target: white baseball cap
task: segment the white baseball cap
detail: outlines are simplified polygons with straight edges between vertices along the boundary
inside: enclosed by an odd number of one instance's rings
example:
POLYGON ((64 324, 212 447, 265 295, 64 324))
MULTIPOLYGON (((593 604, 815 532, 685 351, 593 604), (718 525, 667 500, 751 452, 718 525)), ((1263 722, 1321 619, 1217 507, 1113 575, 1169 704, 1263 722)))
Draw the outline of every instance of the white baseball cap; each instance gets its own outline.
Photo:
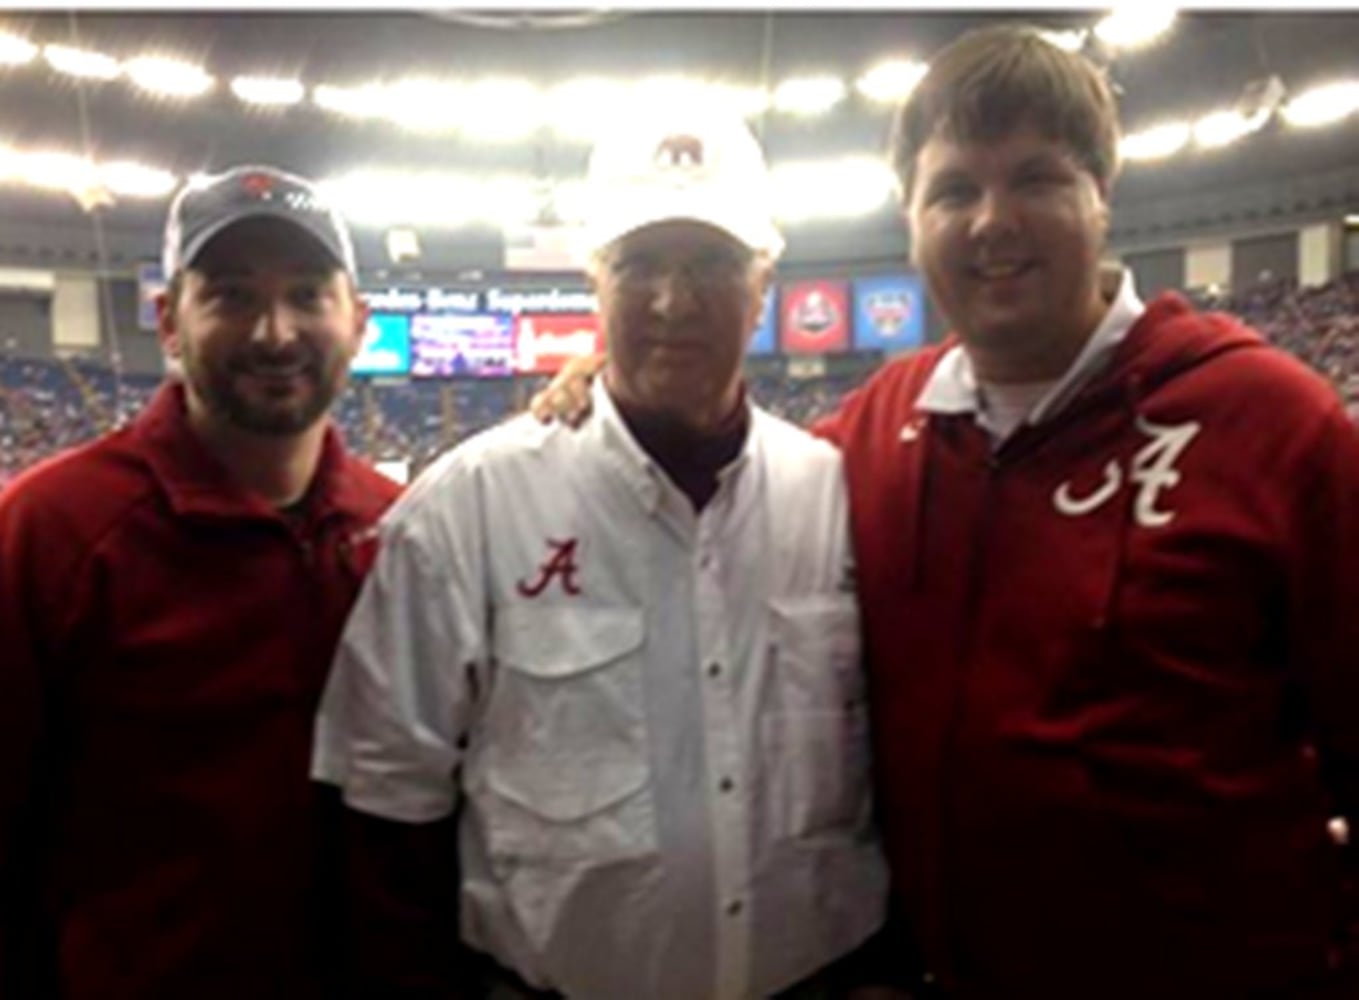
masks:
POLYGON ((673 220, 695 220, 721 229, 754 251, 778 258, 785 243, 773 220, 771 179, 760 147, 744 120, 735 112, 708 105, 641 110, 623 117, 595 144, 587 173, 585 242, 592 254, 628 233, 654 223, 673 220))

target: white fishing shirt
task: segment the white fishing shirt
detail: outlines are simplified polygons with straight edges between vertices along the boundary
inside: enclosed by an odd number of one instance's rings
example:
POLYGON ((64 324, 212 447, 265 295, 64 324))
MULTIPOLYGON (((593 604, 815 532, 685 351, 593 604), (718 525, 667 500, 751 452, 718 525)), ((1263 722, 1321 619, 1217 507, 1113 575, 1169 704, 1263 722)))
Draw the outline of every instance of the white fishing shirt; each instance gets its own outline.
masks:
POLYGON ((318 723, 314 774, 342 787, 349 806, 385 818, 423 823, 460 811, 463 937, 533 985, 592 1000, 688 1000, 763 997, 794 984, 858 945, 881 924, 888 880, 871 819, 867 725, 845 487, 839 454, 830 446, 756 408, 742 454, 719 474, 719 490, 701 514, 634 440, 598 382, 592 419, 578 431, 519 418, 479 436, 437 461, 383 521, 380 554, 347 626, 318 723))

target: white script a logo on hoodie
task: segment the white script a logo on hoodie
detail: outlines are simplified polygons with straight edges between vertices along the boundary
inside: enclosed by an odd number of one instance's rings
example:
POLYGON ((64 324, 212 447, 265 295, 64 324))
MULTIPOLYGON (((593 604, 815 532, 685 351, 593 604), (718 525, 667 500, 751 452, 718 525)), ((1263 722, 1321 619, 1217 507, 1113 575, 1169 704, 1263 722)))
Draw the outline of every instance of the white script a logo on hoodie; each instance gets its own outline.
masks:
MULTIPOLYGON (((1151 440, 1135 454, 1130 465, 1129 477, 1138 489, 1134 505, 1134 518, 1141 527, 1159 527, 1170 524, 1176 512, 1157 508, 1162 493, 1178 484, 1182 475, 1174 465, 1201 429, 1201 424, 1193 422, 1172 426, 1155 424, 1140 416, 1136 420, 1137 429, 1151 440)), ((1123 469, 1116 458, 1106 464, 1102 483, 1084 497, 1073 497, 1070 481, 1061 483, 1053 493, 1054 506, 1058 512, 1073 517, 1085 515, 1099 508, 1117 493, 1123 482, 1123 469)))

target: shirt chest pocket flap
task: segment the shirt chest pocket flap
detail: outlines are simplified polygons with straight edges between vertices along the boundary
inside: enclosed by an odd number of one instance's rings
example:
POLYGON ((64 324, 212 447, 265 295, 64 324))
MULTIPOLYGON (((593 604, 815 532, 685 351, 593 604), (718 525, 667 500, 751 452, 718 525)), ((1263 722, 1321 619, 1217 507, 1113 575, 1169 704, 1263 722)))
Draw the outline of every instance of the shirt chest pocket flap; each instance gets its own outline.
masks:
POLYGON ((624 608, 512 608, 499 611, 493 627, 493 651, 497 666, 482 736, 486 780, 491 791, 546 820, 569 824, 611 807, 642 789, 648 782, 641 662, 644 628, 641 610, 624 608))

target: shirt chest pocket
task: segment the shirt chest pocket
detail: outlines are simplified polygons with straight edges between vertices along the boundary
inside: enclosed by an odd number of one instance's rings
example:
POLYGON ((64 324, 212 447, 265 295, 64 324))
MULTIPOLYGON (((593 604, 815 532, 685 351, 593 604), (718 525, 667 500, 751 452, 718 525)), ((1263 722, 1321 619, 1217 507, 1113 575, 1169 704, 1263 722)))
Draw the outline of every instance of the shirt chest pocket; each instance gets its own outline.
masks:
POLYGON ((483 803, 492 854, 520 857, 587 857, 599 860, 645 852, 654 845, 654 817, 650 794, 642 677, 643 621, 641 610, 632 608, 536 609, 509 608, 498 612, 493 632, 493 652, 497 667, 479 740, 479 766, 488 795, 483 803))
POLYGON ((770 663, 778 707, 765 714, 762 724, 762 740, 770 771, 769 792, 770 820, 777 836, 791 838, 858 831, 869 821, 871 808, 868 733, 858 608, 853 596, 836 594, 773 599, 770 608, 770 663))

